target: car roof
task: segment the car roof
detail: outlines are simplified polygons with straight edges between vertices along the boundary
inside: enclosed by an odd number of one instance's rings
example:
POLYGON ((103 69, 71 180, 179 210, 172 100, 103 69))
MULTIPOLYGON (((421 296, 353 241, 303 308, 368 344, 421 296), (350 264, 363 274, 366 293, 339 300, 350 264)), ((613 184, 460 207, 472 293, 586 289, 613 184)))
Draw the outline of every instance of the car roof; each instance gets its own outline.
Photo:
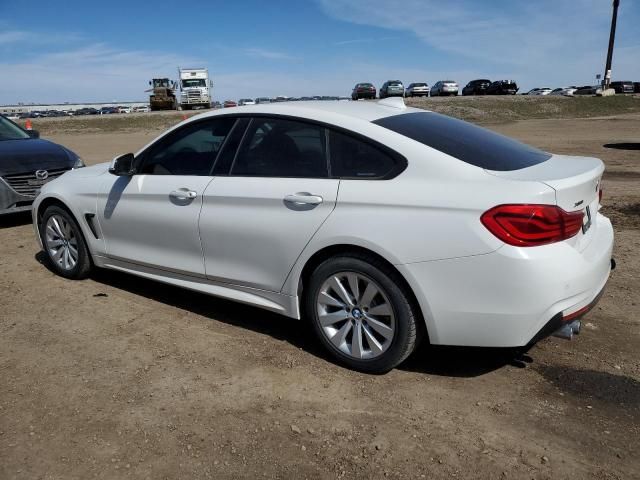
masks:
POLYGON ((194 116, 189 120, 193 120, 228 114, 262 114, 285 115, 313 119, 318 115, 324 117, 328 114, 334 114, 339 116, 360 119, 368 122, 393 115, 415 112, 422 112, 426 110, 403 106, 404 102, 400 97, 372 102, 352 101, 348 102, 333 100, 319 102, 313 101, 284 102, 272 104, 262 104, 246 106, 235 108, 229 108, 224 111, 213 111, 194 116))

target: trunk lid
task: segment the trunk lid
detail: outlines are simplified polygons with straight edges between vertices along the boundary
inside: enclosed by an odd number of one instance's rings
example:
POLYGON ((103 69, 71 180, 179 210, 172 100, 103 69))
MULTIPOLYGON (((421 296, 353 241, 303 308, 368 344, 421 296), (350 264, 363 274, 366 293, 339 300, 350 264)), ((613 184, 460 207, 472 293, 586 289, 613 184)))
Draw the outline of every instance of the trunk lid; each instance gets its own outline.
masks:
POLYGON ((593 235, 595 224, 595 217, 599 208, 599 192, 601 179, 604 171, 604 165, 601 159, 586 157, 559 155, 553 155, 550 159, 530 167, 509 171, 495 171, 485 170, 488 174, 515 181, 536 181, 551 187, 555 192, 556 204, 567 212, 584 211, 583 230, 575 237, 567 240, 581 252, 586 247, 593 235))
POLYGON ((590 205, 598 198, 598 192, 602 175, 604 171, 604 165, 602 161, 596 158, 560 155, 553 155, 549 160, 523 169, 508 171, 486 171, 493 175, 512 180, 531 181, 537 181, 547 185, 556 191, 556 204, 568 212, 581 210, 590 205))

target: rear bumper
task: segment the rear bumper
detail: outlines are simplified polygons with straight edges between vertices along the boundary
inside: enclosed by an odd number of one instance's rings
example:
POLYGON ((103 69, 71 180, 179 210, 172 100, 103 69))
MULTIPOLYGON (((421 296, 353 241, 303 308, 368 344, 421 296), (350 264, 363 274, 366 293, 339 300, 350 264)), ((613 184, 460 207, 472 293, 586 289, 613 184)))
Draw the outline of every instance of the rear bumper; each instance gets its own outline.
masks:
POLYGON ((34 198, 30 196, 22 195, 16 192, 0 177, 0 215, 20 212, 25 211, 30 211, 34 198))
POLYGON ((613 231, 610 221, 604 216, 596 214, 594 235, 587 247, 581 252, 564 242, 533 248, 521 248, 505 245, 490 254, 437 261, 415 263, 397 266, 411 286, 422 308, 431 342, 435 344, 494 347, 521 347, 536 341, 551 319, 568 317, 586 307, 593 304, 604 287, 609 277, 613 244, 613 231))
MULTIPOLYGON (((539 341, 557 333, 561 329, 574 322, 578 321, 596 306, 604 293, 605 289, 604 287, 589 304, 574 312, 575 313, 565 315, 561 312, 552 317, 529 342, 527 346, 531 346, 539 341)), ((611 264, 613 269, 614 262, 612 259, 611 264)))

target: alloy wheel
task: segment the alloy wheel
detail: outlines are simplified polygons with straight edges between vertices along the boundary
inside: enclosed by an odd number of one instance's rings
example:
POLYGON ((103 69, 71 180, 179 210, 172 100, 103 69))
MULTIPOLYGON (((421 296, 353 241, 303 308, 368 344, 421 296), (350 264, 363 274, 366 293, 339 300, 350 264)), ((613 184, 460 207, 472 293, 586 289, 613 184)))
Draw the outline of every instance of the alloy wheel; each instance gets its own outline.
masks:
POLYGON ((72 227, 70 223, 60 215, 52 215, 47 221, 45 228, 45 245, 52 262, 64 270, 72 270, 76 265, 78 261, 78 242, 72 227))
POLYGON ((316 302, 317 315, 322 332, 333 346, 344 354, 359 360, 376 358, 383 354, 390 346, 395 334, 396 323, 393 308, 385 291, 369 277, 355 272, 338 272, 326 279, 319 291, 316 302))

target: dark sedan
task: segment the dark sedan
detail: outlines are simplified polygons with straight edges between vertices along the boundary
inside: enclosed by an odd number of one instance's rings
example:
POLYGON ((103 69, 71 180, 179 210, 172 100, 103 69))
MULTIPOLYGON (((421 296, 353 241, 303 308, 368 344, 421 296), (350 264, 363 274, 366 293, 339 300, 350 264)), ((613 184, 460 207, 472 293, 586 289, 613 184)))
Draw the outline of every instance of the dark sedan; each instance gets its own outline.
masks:
POLYGON ((485 95, 489 86, 491 83, 491 81, 487 79, 477 79, 471 81, 464 87, 462 91, 462 95, 485 95))
POLYGON ((630 94, 634 93, 634 86, 633 82, 629 81, 614 81, 610 83, 610 88, 614 89, 617 94, 630 94))
POLYGON ((376 99, 376 89, 374 85, 370 83, 359 83, 355 85, 352 91, 352 95, 351 96, 352 100, 357 100, 361 98, 368 99, 376 99))
POLYGON ((582 86, 577 88, 577 89, 574 93, 574 95, 595 95, 597 90, 600 86, 592 86, 586 85, 588 86, 582 86))
POLYGON ((64 147, 40 138, 37 131, 33 130, 27 131, 0 114, 0 215, 16 212, 30 210, 32 202, 39 192, 42 185, 58 177, 69 170, 85 166, 76 154, 64 147))
POLYGON ((515 81, 511 80, 499 80, 495 81, 488 86, 486 92, 487 95, 515 95, 519 89, 515 81))

